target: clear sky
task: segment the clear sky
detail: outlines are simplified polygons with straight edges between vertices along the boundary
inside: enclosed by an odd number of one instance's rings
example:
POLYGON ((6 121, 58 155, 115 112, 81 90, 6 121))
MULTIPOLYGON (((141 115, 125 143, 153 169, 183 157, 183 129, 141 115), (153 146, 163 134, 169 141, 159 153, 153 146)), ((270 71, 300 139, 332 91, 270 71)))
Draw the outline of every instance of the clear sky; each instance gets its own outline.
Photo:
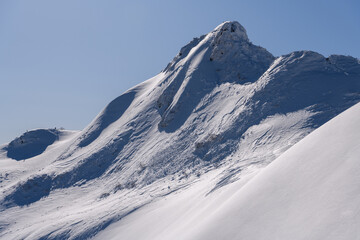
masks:
POLYGON ((0 144, 10 141, 25 131, 36 128, 63 127, 67 129, 83 129, 101 110, 104 106, 127 89, 159 73, 184 45, 194 38, 208 32, 225 20, 236 20, 246 28, 250 39, 254 44, 261 45, 277 56, 297 50, 313 50, 325 55, 336 54, 351 55, 360 59, 360 0, 304 0, 300 1, 284 0, 239 0, 235 1, 187 0, 176 1, 160 0, 145 1, 99 0, 63 0, 59 1, 47 0, 0 0, 0 144))

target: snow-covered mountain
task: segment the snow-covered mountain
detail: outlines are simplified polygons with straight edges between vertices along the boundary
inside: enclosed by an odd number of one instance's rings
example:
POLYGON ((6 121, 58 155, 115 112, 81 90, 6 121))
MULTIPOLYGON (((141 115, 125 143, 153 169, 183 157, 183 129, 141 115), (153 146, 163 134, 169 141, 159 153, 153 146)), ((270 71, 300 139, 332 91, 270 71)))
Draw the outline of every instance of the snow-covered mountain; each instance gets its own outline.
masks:
POLYGON ((132 239, 167 239, 200 240, 235 239, 257 239, 261 240, 286 239, 298 240, 315 239, 347 240, 360 238, 359 224, 360 220, 360 166, 359 162, 360 150, 360 103, 353 107, 333 119, 310 134, 279 157, 257 175, 248 181, 253 176, 244 174, 244 179, 222 188, 217 194, 206 195, 208 189, 211 185, 213 174, 199 180, 186 190, 150 204, 124 219, 114 224, 99 234, 93 239, 132 239))
MULTIPOLYGON (((13 141, 0 147, 0 237, 8 239, 85 239, 93 236, 113 222, 119 221, 120 225, 130 219, 144 228, 141 221, 178 221, 172 218, 181 208, 193 219, 218 208, 212 208, 230 197, 221 193, 228 190, 240 197, 244 185, 263 168, 308 134, 343 111, 360 101, 360 61, 352 57, 335 55, 326 57, 312 51, 298 51, 276 58, 265 49, 250 43, 244 28, 238 22, 225 22, 206 35, 194 39, 184 47, 167 67, 156 76, 132 88, 114 100, 82 131, 69 131, 53 129, 29 131, 13 141), (167 198, 176 199, 177 195, 187 203, 177 210, 176 202, 165 206, 169 219, 162 214, 137 222, 138 212, 160 203, 167 198), (191 202, 190 198, 182 196, 201 195, 202 201, 191 202), (207 211, 199 211, 197 216, 190 216, 196 206, 207 211)), ((166 236, 181 230, 173 225, 168 225, 162 229, 153 227, 166 236)), ((200 233, 206 235, 206 225, 202 225, 200 233)), ((121 235, 124 240, 131 236, 121 235)), ((133 231, 142 231, 134 227, 133 231)))

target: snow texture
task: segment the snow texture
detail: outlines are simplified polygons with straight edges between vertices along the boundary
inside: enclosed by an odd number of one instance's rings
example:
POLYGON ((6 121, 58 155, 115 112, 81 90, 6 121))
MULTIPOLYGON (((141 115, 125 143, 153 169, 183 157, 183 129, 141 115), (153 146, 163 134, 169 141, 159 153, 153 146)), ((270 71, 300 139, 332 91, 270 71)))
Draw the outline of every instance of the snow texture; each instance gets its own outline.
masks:
MULTIPOLYGON (((137 213, 151 205, 170 213, 168 217, 161 213, 162 222, 175 221, 181 209, 187 210, 190 217, 192 210, 197 208, 212 212, 212 208, 230 196, 222 192, 232 195, 258 172, 315 129, 360 101, 360 60, 347 56, 332 55, 328 57, 309 51, 298 51, 276 58, 264 48, 251 44, 245 30, 238 22, 225 22, 206 35, 193 39, 159 74, 127 91, 113 101, 82 131, 48 130, 31 130, 10 143, 0 146, 0 239, 88 239, 115 222, 121 225, 129 219, 134 222, 134 226, 141 226, 142 220, 154 223, 154 219, 141 219, 137 213), (180 209, 158 205, 166 198, 176 199, 178 195, 203 200, 186 203, 180 209)), ((160 229, 160 225, 150 227, 164 233, 176 234, 176 226, 160 229)), ((207 235, 206 225, 199 227, 199 232, 188 232, 207 235)), ((135 233, 140 230, 134 227, 135 233)))
POLYGON ((360 167, 359 163, 360 149, 360 132, 355 129, 360 129, 360 104, 357 104, 310 134, 279 157, 254 177, 248 172, 243 175, 251 180, 244 184, 244 179, 232 184, 218 194, 204 197, 205 192, 213 176, 207 176, 193 185, 187 190, 175 195, 150 204, 122 221, 114 224, 93 239, 181 239, 185 240, 250 239, 258 240, 287 239, 299 240, 308 239, 329 239, 333 240, 350 239, 359 239, 360 233, 358 226, 360 219, 360 187, 358 183, 360 179, 360 167))

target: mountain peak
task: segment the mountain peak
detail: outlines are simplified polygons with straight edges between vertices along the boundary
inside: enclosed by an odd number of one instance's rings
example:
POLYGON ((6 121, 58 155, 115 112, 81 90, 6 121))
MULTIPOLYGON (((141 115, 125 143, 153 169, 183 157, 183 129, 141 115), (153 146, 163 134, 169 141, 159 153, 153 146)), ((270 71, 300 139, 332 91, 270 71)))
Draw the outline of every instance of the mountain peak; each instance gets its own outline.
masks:
POLYGON ((211 60, 221 82, 239 82, 237 83, 253 82, 257 80, 268 68, 274 60, 274 56, 265 49, 259 46, 254 45, 249 40, 245 28, 239 23, 235 21, 228 21, 221 24, 208 34, 211 49, 210 62, 211 60))
POLYGON ((231 40, 240 41, 249 41, 246 31, 246 30, 239 22, 235 21, 226 21, 221 24, 215 28, 212 32, 216 37, 217 38, 230 38, 231 40))
MULTIPOLYGON (((116 229, 108 224, 120 220, 121 233, 113 232, 97 239, 123 238, 128 239, 150 239, 199 238, 188 231, 182 231, 192 225, 201 230, 216 226, 219 220, 240 221, 238 225, 229 225, 228 237, 211 235, 215 239, 229 239, 245 237, 257 226, 268 224, 267 217, 252 216, 255 210, 270 211, 271 203, 277 203, 271 216, 279 217, 275 219, 276 226, 271 225, 264 226, 269 230, 281 231, 308 219, 314 208, 313 200, 319 204, 327 192, 317 193, 322 186, 331 186, 342 173, 359 176, 360 168, 354 170, 351 164, 337 171, 327 171, 319 178, 332 174, 336 177, 322 183, 307 197, 306 185, 299 184, 286 186, 287 181, 298 183, 308 176, 315 176, 314 180, 319 180, 316 170, 294 178, 286 173, 264 188, 263 183, 272 179, 266 177, 261 180, 252 179, 259 171, 309 133, 342 111, 360 101, 360 64, 356 58, 332 55, 327 58, 317 53, 309 51, 299 51, 276 58, 264 48, 255 45, 248 40, 245 29, 238 22, 224 22, 209 33, 193 40, 183 48, 166 69, 154 77, 130 89, 107 105, 99 115, 83 130, 79 132, 50 129, 37 129, 25 133, 8 144, 0 146, 0 239, 88 239, 104 229, 116 229), (304 195, 311 210, 297 218, 300 209, 291 208, 296 205, 302 207, 299 201, 288 201, 304 195), (246 223, 250 220, 256 224, 246 225, 244 231, 237 231, 244 222, 227 215, 234 208, 246 223), (227 208, 213 209, 214 203, 230 197, 235 200, 227 208), (284 194, 283 188, 288 191, 299 189, 298 195, 292 194, 281 203, 277 197, 284 194), (290 225, 286 223, 289 219, 282 207, 284 202, 294 218, 290 225), (204 207, 187 218, 186 214, 193 209, 194 205, 204 207), (255 201, 268 188, 265 201, 255 201), (207 218, 206 224, 202 225, 196 215, 207 218), (253 208, 245 209, 252 200, 255 204, 253 208), (279 192, 275 197, 268 198, 274 190, 279 192), (244 202, 237 209, 233 207, 240 201, 244 202), (165 221, 152 221, 156 217, 165 221), (237 198, 244 193, 246 198, 237 198), (128 216, 135 221, 127 221, 128 216), (285 224, 285 228, 275 228, 285 224), (209 216, 201 213, 210 212, 209 216)), ((300 167, 311 170, 312 166, 320 170, 336 168, 344 161, 319 161, 326 166, 311 164, 313 155, 301 154, 291 160, 289 164, 295 163, 292 173, 300 167)), ((324 218, 341 216, 341 223, 331 222, 314 227, 323 228, 349 224, 342 218, 352 220, 352 214, 343 216, 341 211, 328 215, 329 210, 340 199, 336 193, 330 205, 326 205, 324 218)), ((328 189, 330 193, 346 184, 359 181, 358 176, 328 189)), ((335 133, 331 143, 336 147, 339 142, 338 136, 335 133)), ((284 171, 273 171, 269 176, 277 176, 284 171)), ((319 147, 315 140, 306 147, 319 147)), ((290 238, 286 231, 281 233, 285 240, 290 238)), ((306 234, 311 239, 325 239, 322 235, 318 238, 306 234)), ((255 233, 253 239, 261 239, 267 232, 257 238, 255 233)), ((358 206, 358 202, 350 202, 351 206, 358 206)), ((344 159, 356 163, 356 154, 354 159, 344 159)), ((336 228, 333 236, 340 236, 336 228)), ((228 225, 220 224, 221 230, 228 225)), ((346 195, 352 188, 342 192, 346 195)), ((280 163, 280 167, 288 166, 280 163)))

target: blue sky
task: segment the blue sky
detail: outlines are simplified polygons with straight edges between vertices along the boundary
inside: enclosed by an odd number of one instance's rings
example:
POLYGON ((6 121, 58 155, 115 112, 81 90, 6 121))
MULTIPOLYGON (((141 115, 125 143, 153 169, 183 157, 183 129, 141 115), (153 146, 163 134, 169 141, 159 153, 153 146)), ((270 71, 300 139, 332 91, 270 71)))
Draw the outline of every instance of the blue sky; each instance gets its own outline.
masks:
POLYGON ((246 28, 250 39, 254 44, 261 45, 277 56, 297 50, 313 50, 325 55, 336 54, 351 55, 360 59, 360 2, 355 0, 332 1, 334 0, 272 1, 249 0, 227 1, 163 1, 65 0, 58 1, 40 0, 2 0, 0 4, 0 107, 1 111, 0 124, 0 144, 11 140, 25 131, 35 128, 64 127, 68 129, 82 129, 95 117, 106 104, 129 88, 155 75, 162 70, 177 53, 179 49, 193 38, 209 32, 223 21, 236 20, 246 28))

